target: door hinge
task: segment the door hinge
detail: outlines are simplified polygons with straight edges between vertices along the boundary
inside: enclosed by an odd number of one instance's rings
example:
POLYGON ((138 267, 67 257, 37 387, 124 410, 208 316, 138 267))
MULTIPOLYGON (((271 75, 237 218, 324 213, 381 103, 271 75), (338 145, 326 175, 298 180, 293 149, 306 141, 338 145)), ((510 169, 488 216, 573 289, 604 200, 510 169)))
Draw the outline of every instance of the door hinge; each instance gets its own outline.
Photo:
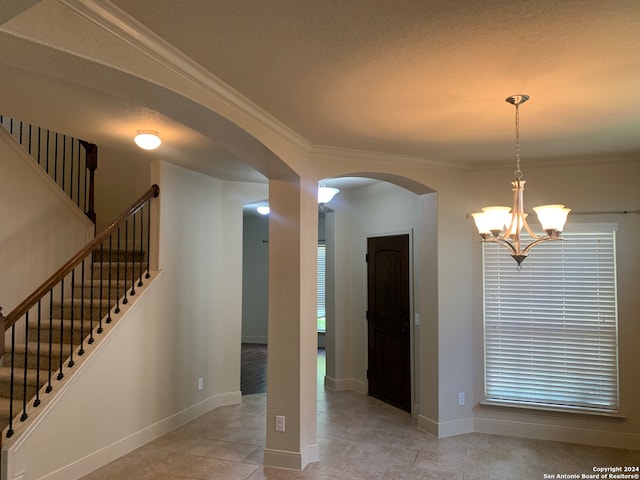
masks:
POLYGON ((366 314, 366 320, 369 320, 369 312, 367 309, 366 314))
POLYGON ((367 262, 368 264, 369 258, 369 254, 367 254, 369 253, 365 254, 365 262, 367 262))
POLYGON ((367 368, 366 373, 366 378, 368 379, 370 378, 369 371, 367 368))

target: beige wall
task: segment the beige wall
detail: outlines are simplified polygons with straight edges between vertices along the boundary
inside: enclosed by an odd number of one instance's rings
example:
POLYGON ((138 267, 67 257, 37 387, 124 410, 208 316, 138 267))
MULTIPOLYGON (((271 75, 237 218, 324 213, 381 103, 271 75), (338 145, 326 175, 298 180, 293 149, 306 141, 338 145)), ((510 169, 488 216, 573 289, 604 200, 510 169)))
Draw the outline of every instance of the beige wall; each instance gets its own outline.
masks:
POLYGON ((93 225, 77 207, 4 129, 0 128, 0 263, 0 305, 5 316, 39 286, 92 238, 93 225))
POLYGON ((159 273, 152 284, 139 292, 138 301, 125 309, 117 329, 102 342, 55 398, 55 407, 29 427, 18 443, 5 445, 10 479, 23 472, 22 480, 37 479, 54 472, 48 479, 65 479, 76 478, 217 406, 240 402, 241 259, 242 203, 258 200, 253 194, 257 189, 262 196, 264 186, 217 180, 170 164, 159 163, 150 178, 160 185, 159 209, 160 231, 159 273), (204 390, 197 390, 198 378, 204 378, 204 390))
POLYGON ((98 232, 105 228, 120 214, 150 187, 150 171, 149 164, 158 155, 153 152, 144 151, 140 148, 136 156, 127 155, 119 151, 98 147, 98 168, 95 174, 95 205, 97 218, 96 227, 98 232))
MULTIPOLYGON (((637 239, 640 234, 640 217, 637 213, 583 214, 587 212, 595 212, 639 210, 640 204, 640 191, 637 187, 640 176, 640 161, 601 163, 587 161, 570 164, 559 161, 544 167, 534 165, 523 169, 526 181, 525 201, 528 208, 545 203, 564 203, 573 209, 565 229, 568 233, 575 223, 617 223, 617 263, 620 399, 622 418, 601 417, 593 415, 582 415, 532 412, 476 406, 473 411, 476 430, 630 448, 640 449, 640 368, 637 361, 637 344, 640 337, 640 300, 637 294, 640 281, 640 252, 637 247, 637 239)), ((478 206, 509 202, 511 172, 507 169, 479 172, 470 175, 469 192, 478 206), (497 198, 501 191, 503 199, 497 198)), ((474 404, 482 398, 482 336, 481 323, 482 315, 480 271, 476 270, 474 274, 473 310, 475 371, 474 404)), ((474 245, 474 264, 479 264, 479 245, 474 245)), ((530 254, 535 256, 535 246, 530 254)))
MULTIPOLYGON (((640 205, 640 190, 636 187, 640 178, 640 161, 601 163, 575 159, 569 165, 561 161, 525 166, 526 189, 525 200, 527 207, 548 203, 565 203, 573 209, 566 231, 570 231, 572 223, 617 222, 618 285, 620 356, 620 393, 623 418, 537 412, 480 407, 483 386, 481 281, 480 245, 472 223, 465 214, 491 204, 511 204, 511 167, 462 171, 400 165, 369 165, 367 171, 391 171, 425 184, 437 191, 437 214, 423 215, 436 205, 425 195, 416 207, 415 195, 386 196, 371 188, 341 195, 335 199, 336 261, 336 348, 334 373, 339 387, 361 389, 367 387, 364 380, 366 333, 363 318, 365 276, 361 258, 365 233, 394 232, 415 225, 417 232, 428 238, 430 230, 437 229, 437 247, 416 238, 414 244, 415 312, 421 314, 421 326, 413 332, 418 336, 414 358, 418 363, 416 382, 419 422, 421 428, 441 436, 446 436, 473 430, 640 449, 640 376, 633 350, 640 336, 638 285, 640 278, 640 252, 636 249, 640 220, 639 214, 584 215, 579 212, 637 210, 640 205), (457 406, 457 392, 465 392, 466 406, 457 406), (418 208, 418 221, 408 214, 418 208), (437 266, 430 265, 437 250, 437 266), (437 286, 428 280, 435 273, 437 286), (346 238, 349 247, 340 244, 346 238)), ((364 171, 359 162, 341 161, 336 173, 364 171)), ((322 175, 331 175, 331 164, 324 163, 322 175)))

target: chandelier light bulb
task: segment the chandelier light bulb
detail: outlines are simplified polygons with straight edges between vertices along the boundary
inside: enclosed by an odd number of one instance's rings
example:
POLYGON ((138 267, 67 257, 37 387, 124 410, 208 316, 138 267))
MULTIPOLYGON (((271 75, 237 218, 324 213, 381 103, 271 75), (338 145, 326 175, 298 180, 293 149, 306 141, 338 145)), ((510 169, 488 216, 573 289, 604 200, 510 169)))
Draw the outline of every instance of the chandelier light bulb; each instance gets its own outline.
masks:
POLYGON ((147 150, 154 150, 162 143, 157 131, 151 131, 139 130, 136 135, 134 139, 135 143, 141 148, 147 150))

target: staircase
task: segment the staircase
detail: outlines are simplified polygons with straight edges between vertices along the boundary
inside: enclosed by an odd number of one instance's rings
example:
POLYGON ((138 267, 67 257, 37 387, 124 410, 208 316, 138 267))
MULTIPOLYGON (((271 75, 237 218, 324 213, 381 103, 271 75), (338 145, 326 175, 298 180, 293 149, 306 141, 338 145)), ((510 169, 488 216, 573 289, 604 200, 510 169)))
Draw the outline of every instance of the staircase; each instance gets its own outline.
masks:
POLYGON ((95 251, 94 259, 85 269, 85 280, 72 283, 74 288, 67 288, 68 292, 61 300, 51 300, 48 305, 40 304, 40 311, 47 310, 45 315, 32 315, 22 320, 24 325, 18 325, 12 335, 23 337, 6 350, 0 368, 0 426, 3 431, 9 424, 9 418, 15 419, 6 436, 11 436, 11 432, 21 421, 25 421, 42 402, 50 396, 59 382, 73 373, 73 368, 85 355, 87 348, 106 335, 121 306, 129 302, 144 278, 147 265, 146 254, 142 251, 95 251))

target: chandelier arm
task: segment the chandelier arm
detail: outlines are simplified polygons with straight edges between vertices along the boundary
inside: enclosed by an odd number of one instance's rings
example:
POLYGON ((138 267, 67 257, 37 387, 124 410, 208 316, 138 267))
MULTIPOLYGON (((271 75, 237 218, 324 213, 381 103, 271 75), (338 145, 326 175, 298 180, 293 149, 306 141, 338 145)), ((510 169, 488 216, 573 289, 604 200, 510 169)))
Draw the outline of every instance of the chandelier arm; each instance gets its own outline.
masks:
POLYGON ((515 255, 519 254, 515 246, 508 241, 498 237, 490 237, 486 239, 483 241, 488 242, 494 242, 509 249, 514 255, 515 255))
POLYGON ((545 237, 540 237, 526 246, 522 253, 524 255, 526 255, 529 250, 534 246, 547 241, 558 240, 564 240, 564 238, 559 236, 543 236, 545 237))
POLYGON ((542 239, 546 237, 544 237, 535 233, 530 227, 527 222, 526 218, 523 218, 523 223, 524 227, 527 232, 534 240, 542 239))

